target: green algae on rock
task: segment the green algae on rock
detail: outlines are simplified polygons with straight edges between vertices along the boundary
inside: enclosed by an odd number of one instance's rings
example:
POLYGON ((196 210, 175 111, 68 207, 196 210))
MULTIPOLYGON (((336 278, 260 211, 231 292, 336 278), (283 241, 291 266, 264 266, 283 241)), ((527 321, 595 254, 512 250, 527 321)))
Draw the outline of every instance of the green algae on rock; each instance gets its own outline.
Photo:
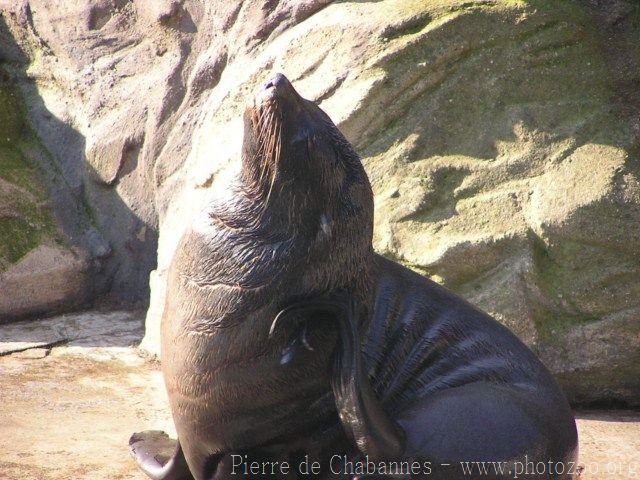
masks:
POLYGON ((23 120, 24 112, 14 89, 5 82, 0 82, 0 197, 2 205, 0 209, 0 272, 15 263, 41 242, 41 236, 43 228, 51 224, 50 215, 40 207, 40 203, 47 197, 46 190, 39 177, 40 173, 36 167, 30 164, 20 151, 22 143, 31 135, 23 120))
POLYGON ((0 83, 0 321, 53 311, 74 302, 74 298, 82 298, 85 289, 82 285, 87 268, 86 261, 75 251, 67 246, 66 237, 57 224, 50 203, 49 193, 40 167, 24 153, 37 145, 37 140, 25 121, 25 113, 18 90, 3 79, 0 83))

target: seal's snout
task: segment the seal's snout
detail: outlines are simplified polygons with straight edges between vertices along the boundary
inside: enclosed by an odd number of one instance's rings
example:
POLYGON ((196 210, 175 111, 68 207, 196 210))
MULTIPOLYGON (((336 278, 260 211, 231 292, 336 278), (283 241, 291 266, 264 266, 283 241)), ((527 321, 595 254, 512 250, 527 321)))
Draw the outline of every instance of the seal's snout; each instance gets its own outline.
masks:
POLYGON ((267 80, 259 90, 256 95, 255 100, 255 105, 259 105, 272 102, 279 99, 282 100, 295 101, 299 96, 286 76, 280 73, 276 73, 267 80))
POLYGON ((277 98, 285 100, 294 101, 298 100, 299 96, 286 76, 280 73, 276 73, 265 83, 263 88, 258 97, 262 99, 277 99, 277 98))
POLYGON ((265 84, 264 89, 267 90, 273 88, 279 93, 284 93, 291 90, 292 88, 291 84, 284 74, 277 73, 269 79, 265 84))

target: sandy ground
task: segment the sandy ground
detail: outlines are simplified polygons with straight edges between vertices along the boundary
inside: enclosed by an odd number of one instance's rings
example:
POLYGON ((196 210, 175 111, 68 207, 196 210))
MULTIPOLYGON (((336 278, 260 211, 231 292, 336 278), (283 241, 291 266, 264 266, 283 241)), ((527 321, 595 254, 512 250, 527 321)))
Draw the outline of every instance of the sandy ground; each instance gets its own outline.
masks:
MULTIPOLYGON (((129 455, 127 443, 131 432, 149 429, 160 429, 174 434, 158 364, 141 358, 134 347, 138 343, 143 332, 142 316, 125 313, 89 313, 39 321, 0 326, 0 480, 21 480, 144 479, 129 455)), ((589 411, 577 413, 580 436, 580 463, 583 469, 581 478, 590 480, 640 478, 640 412, 618 411, 589 411)))

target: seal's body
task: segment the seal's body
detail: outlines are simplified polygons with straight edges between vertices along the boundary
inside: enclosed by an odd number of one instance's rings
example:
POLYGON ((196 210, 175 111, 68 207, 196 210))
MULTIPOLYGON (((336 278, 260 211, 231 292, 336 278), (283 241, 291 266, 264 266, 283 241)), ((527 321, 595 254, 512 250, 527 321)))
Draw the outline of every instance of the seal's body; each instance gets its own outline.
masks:
MULTIPOLYGON (((131 440, 135 456, 152 478, 222 478, 229 475, 229 454, 246 454, 255 458, 290 459, 309 454, 326 463, 334 453, 354 460, 364 455, 380 461, 398 459, 431 463, 431 478, 470 478, 450 465, 460 461, 573 461, 576 453, 576 431, 570 409, 553 379, 533 354, 508 330, 449 291, 399 265, 377 255, 372 251, 373 200, 370 186, 357 154, 318 106, 300 97, 283 75, 274 76, 247 111, 241 172, 227 196, 212 203, 199 215, 180 243, 170 269, 166 305, 162 323, 162 359, 164 375, 180 444, 173 458, 163 465, 153 453, 154 443, 139 435, 131 440)), ((321 476, 336 474, 325 468, 321 476)), ((553 478, 544 471, 539 478, 553 478)))
MULTIPOLYGON (((436 478, 442 464, 463 461, 543 461, 562 462, 567 473, 577 453, 577 436, 572 414, 564 396, 549 373, 530 350, 502 325, 441 286, 389 260, 376 256, 376 283, 375 306, 365 335, 362 349, 374 389, 385 410, 398 421, 406 435, 405 457, 430 459, 434 462, 432 478, 436 478)), ((459 478, 449 472, 442 478, 459 478)), ((539 478, 557 478, 545 473, 539 478)))

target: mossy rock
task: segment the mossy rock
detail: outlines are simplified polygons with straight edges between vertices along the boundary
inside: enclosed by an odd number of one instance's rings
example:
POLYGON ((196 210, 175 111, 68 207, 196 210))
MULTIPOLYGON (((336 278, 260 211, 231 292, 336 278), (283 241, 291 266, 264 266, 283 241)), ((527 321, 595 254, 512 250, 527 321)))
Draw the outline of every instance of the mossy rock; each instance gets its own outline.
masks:
POLYGON ((61 237, 50 212, 43 208, 48 196, 39 168, 25 157, 23 150, 28 143, 34 141, 33 135, 26 125, 24 119, 24 108, 20 102, 20 97, 15 88, 5 81, 0 81, 0 197, 3 205, 0 214, 0 269, 5 270, 11 265, 17 262, 32 249, 44 242, 58 242, 61 237))
POLYGON ((26 221, 20 218, 5 218, 0 220, 0 259, 9 264, 14 264, 33 248, 38 245, 39 238, 38 231, 26 221))
POLYGON ((83 301, 86 290, 87 261, 78 251, 69 247, 66 237, 55 220, 51 206, 52 202, 40 167, 28 155, 41 146, 25 120, 25 111, 17 90, 5 80, 0 82, 0 322, 10 319, 27 317, 34 314, 45 313, 77 304, 83 301))
POLYGON ((15 90, 9 87, 6 82, 0 81, 0 146, 9 146, 13 145, 20 140, 24 132, 24 127, 23 112, 15 90))
POLYGON ((380 75, 361 103, 362 109, 346 119, 347 130, 363 151, 377 197, 375 240, 379 251, 436 278, 494 315, 521 336, 559 376, 572 400, 617 399, 640 404, 630 385, 640 391, 640 379, 629 369, 615 367, 609 377, 609 365, 637 362, 637 328, 630 328, 640 321, 640 193, 637 125, 640 113, 627 107, 640 104, 640 96, 628 65, 640 66, 640 6, 627 2, 617 15, 573 1, 452 2, 445 8, 438 2, 422 2, 430 22, 388 42, 378 60, 371 61, 380 75), (627 25, 635 31, 606 33, 607 23, 627 25), (610 327, 616 330, 607 349, 603 332, 610 327), (578 388, 582 374, 588 375, 588 388, 578 388), (573 343, 584 334, 590 338, 577 348, 573 343), (614 321, 622 315, 629 321, 614 321))

